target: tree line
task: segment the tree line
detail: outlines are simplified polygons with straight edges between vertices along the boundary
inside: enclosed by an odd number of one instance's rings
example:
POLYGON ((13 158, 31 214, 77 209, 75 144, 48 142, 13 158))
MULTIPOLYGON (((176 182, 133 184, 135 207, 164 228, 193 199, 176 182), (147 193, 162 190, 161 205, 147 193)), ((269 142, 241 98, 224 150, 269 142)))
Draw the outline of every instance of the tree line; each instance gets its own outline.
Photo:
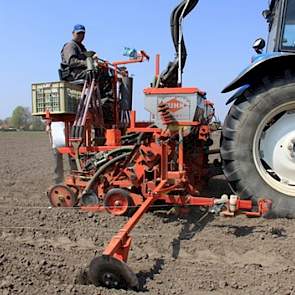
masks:
POLYGON ((11 116, 3 120, 0 119, 0 130, 12 130, 37 131, 41 131, 45 130, 45 125, 41 118, 40 117, 32 116, 30 109, 28 107, 18 106, 13 110, 13 111, 11 116))

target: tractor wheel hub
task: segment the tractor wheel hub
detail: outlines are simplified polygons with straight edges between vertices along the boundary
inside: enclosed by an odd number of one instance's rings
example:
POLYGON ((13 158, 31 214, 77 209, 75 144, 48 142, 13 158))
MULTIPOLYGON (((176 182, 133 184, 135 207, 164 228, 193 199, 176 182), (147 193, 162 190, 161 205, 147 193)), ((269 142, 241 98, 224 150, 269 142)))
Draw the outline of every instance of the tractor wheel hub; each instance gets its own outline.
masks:
POLYGON ((257 167, 258 171, 263 178, 270 186, 279 191, 291 196, 295 196, 295 178, 294 174, 295 166, 295 111, 294 105, 286 104, 270 112, 261 122, 257 129, 254 139, 253 151, 254 155, 254 160, 257 167))

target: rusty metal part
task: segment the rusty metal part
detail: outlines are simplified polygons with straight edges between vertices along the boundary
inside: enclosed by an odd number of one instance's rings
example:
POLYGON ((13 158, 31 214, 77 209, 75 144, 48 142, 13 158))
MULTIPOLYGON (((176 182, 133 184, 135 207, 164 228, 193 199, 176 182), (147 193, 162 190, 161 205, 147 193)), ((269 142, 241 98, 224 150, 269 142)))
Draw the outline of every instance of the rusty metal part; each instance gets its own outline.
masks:
POLYGON ((77 203, 77 196, 75 192, 69 187, 65 185, 60 184, 54 186, 49 189, 47 194, 50 202, 53 207, 74 207, 77 203))

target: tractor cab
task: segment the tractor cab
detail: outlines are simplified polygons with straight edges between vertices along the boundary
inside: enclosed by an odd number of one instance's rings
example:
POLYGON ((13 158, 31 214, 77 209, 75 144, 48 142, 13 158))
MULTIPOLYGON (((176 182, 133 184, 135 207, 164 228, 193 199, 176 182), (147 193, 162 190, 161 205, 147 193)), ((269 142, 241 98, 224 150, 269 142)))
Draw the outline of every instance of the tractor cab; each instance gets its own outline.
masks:
POLYGON ((222 93, 226 93, 236 89, 239 90, 227 101, 226 105, 234 101, 244 93, 251 83, 255 82, 258 76, 267 74, 272 68, 280 66, 281 68, 285 66, 289 67, 290 65, 295 63, 295 0, 270 0, 268 9, 263 11, 262 13, 268 24, 268 29, 269 31, 266 52, 262 52, 266 44, 263 38, 258 38, 254 43, 252 47, 256 51, 257 55, 253 56, 251 60, 251 64, 247 67, 229 84, 222 90, 222 93))
POLYGON ((295 52, 295 0, 272 0, 270 3, 269 9, 263 11, 263 15, 267 21, 269 25, 269 32, 267 48, 268 52, 295 52))

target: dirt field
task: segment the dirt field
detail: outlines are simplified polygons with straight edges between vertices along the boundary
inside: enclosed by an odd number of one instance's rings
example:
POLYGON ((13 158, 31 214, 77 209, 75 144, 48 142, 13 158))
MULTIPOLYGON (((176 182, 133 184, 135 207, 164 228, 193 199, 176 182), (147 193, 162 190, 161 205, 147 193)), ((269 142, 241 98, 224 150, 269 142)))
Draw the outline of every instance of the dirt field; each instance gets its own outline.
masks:
MULTIPOLYGON (((127 218, 114 217, 104 214, 92 215, 72 209, 50 209, 48 201, 44 193, 51 183, 51 156, 47 136, 42 133, 2 133, 0 138, 0 294, 226 294, 295 294, 295 220, 278 220, 248 219, 242 216, 230 219, 209 215, 199 222, 200 213, 196 211, 189 219, 181 219, 170 217, 163 211, 146 214, 133 233, 134 240, 128 264, 138 275, 141 287, 141 292, 118 290, 109 290, 81 283, 76 278, 96 254, 100 254, 107 243, 127 218)), ((211 182, 211 189, 217 193, 226 187, 223 179, 218 178, 211 182)))

